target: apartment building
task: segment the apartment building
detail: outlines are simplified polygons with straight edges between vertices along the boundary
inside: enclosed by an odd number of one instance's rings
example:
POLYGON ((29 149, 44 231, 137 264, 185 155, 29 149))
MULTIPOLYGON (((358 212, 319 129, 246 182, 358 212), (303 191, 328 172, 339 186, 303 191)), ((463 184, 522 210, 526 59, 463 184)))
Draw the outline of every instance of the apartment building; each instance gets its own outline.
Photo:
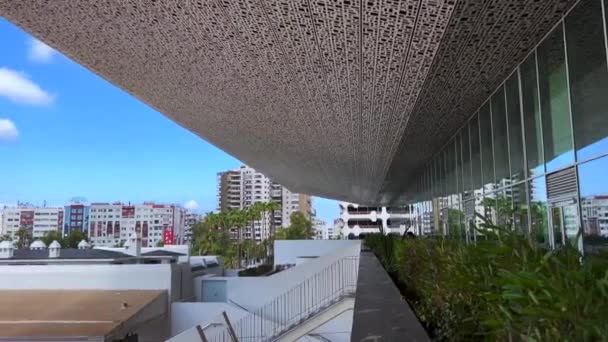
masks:
POLYGON ((72 231, 78 231, 86 233, 88 232, 89 222, 89 206, 81 203, 74 203, 64 207, 64 217, 63 234, 68 235, 72 231))
POLYGON ((218 173, 217 178, 217 211, 228 211, 232 209, 244 209, 261 202, 273 202, 278 204, 279 208, 274 212, 274 216, 270 217, 271 213, 266 213, 261 220, 257 220, 244 229, 244 238, 259 241, 268 238, 272 221, 274 227, 287 227, 290 223, 290 215, 296 211, 301 211, 308 218, 312 218, 312 201, 310 196, 292 192, 280 184, 275 182, 261 173, 250 167, 244 165, 239 168, 218 173))
POLYGON ((280 226, 286 227, 291 224, 290 216, 293 212, 298 211, 302 212, 308 219, 312 219, 313 215, 312 204, 312 200, 311 196, 292 192, 286 188, 281 186, 282 190, 281 205, 281 211, 282 217, 280 226))
POLYGON ((136 232, 141 234, 143 247, 155 246, 161 241, 165 244, 181 244, 185 237, 184 233, 186 213, 185 209, 176 205, 147 202, 138 205, 124 204, 120 202, 112 203, 92 203, 89 208, 89 224, 88 235, 91 243, 96 246, 113 246, 123 244, 131 233, 136 232))
POLYGON ((202 220, 203 216, 200 214, 189 211, 185 211, 184 226, 184 242, 186 242, 191 241, 193 232, 193 226, 198 222, 202 220))
POLYGON ((2 209, 2 235, 7 234, 12 237, 21 228, 25 228, 33 238, 39 238, 49 231, 60 230, 63 225, 64 217, 64 207, 38 207, 21 205, 14 207, 6 207, 2 209))

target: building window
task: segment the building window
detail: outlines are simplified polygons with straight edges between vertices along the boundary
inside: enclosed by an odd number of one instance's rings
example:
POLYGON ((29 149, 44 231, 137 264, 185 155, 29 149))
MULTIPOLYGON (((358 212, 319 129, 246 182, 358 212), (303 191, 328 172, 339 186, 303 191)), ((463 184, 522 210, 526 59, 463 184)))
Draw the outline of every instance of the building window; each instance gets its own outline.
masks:
POLYGON ((519 85, 519 73, 516 71, 507 81, 505 85, 506 101, 507 123, 509 139, 510 175, 513 182, 521 181, 525 178, 524 169, 524 164, 523 155, 524 157, 523 145, 522 126, 520 100, 519 85))
POLYGON ((545 177, 543 176, 530 180, 528 184, 531 226, 531 232, 536 241, 549 246, 548 218, 547 215, 547 199, 545 177))
POLYGON ((494 170, 492 140, 492 128, 490 110, 491 112, 489 101, 483 105, 479 113, 481 145, 482 176, 483 184, 487 191, 491 191, 494 180, 494 170))
MULTIPOLYGON (((479 133, 479 126, 478 117, 476 114, 472 119, 469 124, 470 139, 471 153, 471 165, 472 185, 474 189, 478 189, 482 187, 481 172, 481 161, 479 133)), ((443 173, 440 167, 438 167, 439 173, 439 178, 442 178, 443 173)))
POLYGON ((521 73, 522 101, 525 135, 527 166, 530 169, 528 177, 537 176, 544 173, 543 148, 542 143, 540 105, 538 94, 536 62, 536 54, 532 53, 522 64, 520 68, 521 73))
POLYGON ((602 157, 602 158, 587 162, 579 165, 578 170, 580 190, 581 213, 583 225, 583 247, 586 253, 594 253, 604 251, 608 245, 608 183, 604 181, 608 167, 608 157, 602 157))
POLYGON ((564 40, 564 34, 562 26, 558 26, 539 46, 537 51, 538 65, 538 78, 541 107, 544 151, 547 173, 568 165, 574 162, 574 157, 570 116, 570 106, 565 59, 564 40))
POLYGON ((493 134, 493 145, 496 179, 498 188, 506 186, 506 179, 510 178, 507 130, 506 117, 505 94, 504 87, 500 87, 491 98, 491 111, 493 134))

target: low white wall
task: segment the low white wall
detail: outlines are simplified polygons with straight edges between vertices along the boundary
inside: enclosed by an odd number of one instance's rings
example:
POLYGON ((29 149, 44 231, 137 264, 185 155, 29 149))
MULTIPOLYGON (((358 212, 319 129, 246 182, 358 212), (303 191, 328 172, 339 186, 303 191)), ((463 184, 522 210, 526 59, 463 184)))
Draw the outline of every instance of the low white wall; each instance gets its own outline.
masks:
POLYGON ((298 247, 297 242, 304 242, 303 245, 310 247, 314 250, 321 251, 328 251, 320 257, 267 277, 253 277, 221 278, 227 280, 227 289, 228 299, 250 310, 253 310, 267 303, 271 300, 321 271, 328 266, 347 256, 359 256, 360 250, 360 240, 308 240, 304 241, 292 240, 290 244, 286 244, 297 250, 305 250, 305 247, 298 247), (321 247, 314 248, 314 242, 318 242, 321 247))
POLYGON ((170 301, 193 298, 192 281, 189 270, 178 264, 142 264, 108 265, 36 265, 0 266, 0 289, 96 289, 102 290, 111 289, 163 289, 167 290, 170 301))
POLYGON ((297 257, 316 256, 321 256, 331 254, 335 252, 339 249, 351 246, 358 241, 352 240, 275 240, 274 245, 274 251, 275 255, 274 262, 275 265, 297 264, 297 257))
MULTIPOLYGON (((320 241, 291 241, 289 245, 294 248, 299 243, 304 242, 305 246, 296 248, 302 251, 308 247, 324 253, 318 258, 313 258, 307 262, 267 277, 213 277, 214 280, 226 280, 227 286, 228 305, 242 308, 249 311, 253 311, 281 295, 327 268, 345 257, 358 257, 360 253, 360 240, 340 240, 320 241), (319 243, 320 247, 314 248, 314 243, 319 243)), ((187 325, 193 326, 197 324, 206 325, 221 313, 224 303, 197 303, 208 306, 185 305, 183 310, 175 314, 173 321, 183 316, 195 316, 198 323, 191 319, 182 326, 177 324, 174 331, 179 331, 187 325), (200 312, 208 309, 210 312, 200 312)), ((173 342, 189 341, 190 338, 197 338, 196 330, 192 328, 169 340, 173 342)), ((206 277, 196 277, 193 282, 197 298, 201 297, 200 291, 201 283, 206 277)), ((301 313, 301 308, 296 305, 291 305, 288 310, 293 310, 293 314, 301 313)), ((237 323, 241 316, 234 316, 226 309, 232 323, 237 323)), ((344 275, 332 274, 337 285, 344 275)), ((183 304, 192 304, 190 303, 174 303, 176 309, 183 304)), ((315 293, 311 292, 307 296, 315 296, 315 293)), ((271 313, 267 319, 274 319, 271 313)), ((324 273, 323 277, 328 277, 328 273, 324 273)), ((285 317, 291 314, 283 312, 285 317)), ((355 264, 347 264, 355 268, 355 264)), ((342 327, 345 323, 337 323, 342 327)), ((351 283, 357 283, 355 278, 351 283)), ((356 272, 352 276, 356 276, 356 272)))
POLYGON ((177 302, 171 304, 171 336, 174 336, 183 332, 199 324, 203 327, 211 322, 218 322, 222 321, 220 315, 225 310, 231 319, 239 319, 247 314, 247 312, 226 303, 181 303, 177 302))

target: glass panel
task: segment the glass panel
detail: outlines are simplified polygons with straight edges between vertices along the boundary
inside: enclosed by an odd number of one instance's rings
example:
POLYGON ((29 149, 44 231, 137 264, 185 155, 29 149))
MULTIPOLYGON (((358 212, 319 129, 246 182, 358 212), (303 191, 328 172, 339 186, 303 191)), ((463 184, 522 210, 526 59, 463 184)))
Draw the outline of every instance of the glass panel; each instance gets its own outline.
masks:
POLYGON ((487 222, 488 223, 493 225, 498 224, 496 206, 496 192, 488 193, 484 193, 484 198, 482 202, 484 209, 484 216, 487 222))
POLYGON ((478 236, 480 235, 480 233, 479 229, 484 222, 485 212, 483 202, 483 197, 480 195, 475 198, 474 205, 474 218, 473 222, 474 228, 474 232, 472 236, 472 240, 476 241, 478 236))
POLYGON ((472 189, 473 191, 471 180, 471 158, 470 151, 469 132, 469 128, 467 124, 462 130, 462 168, 463 190, 463 201, 467 200, 472 199, 472 189))
POLYGON ((571 100, 574 128, 574 134, 578 160, 582 160, 608 152, 608 97, 605 92, 608 87, 608 74, 606 62, 606 53, 603 32, 602 10, 600 1, 581 1, 565 20, 571 100))
POLYGON ((526 184, 527 183, 523 182, 513 186, 511 195, 513 202, 513 228, 518 230, 522 232, 528 232, 528 212, 527 193, 526 184))
POLYGON ((456 161, 455 176, 455 181, 456 185, 455 190, 456 196, 456 200, 459 204, 461 200, 461 194, 463 190, 462 183, 462 161, 461 140, 461 136, 462 135, 458 134, 455 139, 455 145, 454 143, 456 161))
POLYGON ((469 123, 470 136, 471 154, 472 180, 473 189, 482 189, 481 170, 481 157, 480 152, 479 129, 479 124, 477 114, 469 123))
POLYGON ((510 175, 514 183, 524 179, 524 170, 522 129, 519 87, 519 80, 518 73, 516 72, 506 81, 507 120, 509 139, 510 161, 510 175))
POLYGON ((490 105, 488 101, 481 109, 479 113, 480 126, 482 171, 482 178, 485 192, 491 192, 494 187, 494 169, 492 149, 492 129, 490 113, 490 105))
POLYGON ((564 225, 564 233, 565 237, 569 244, 575 248, 578 248, 578 235, 580 227, 580 222, 579 218, 577 204, 567 205, 562 207, 562 217, 564 225))
POLYGON ((578 170, 581 201, 581 213, 583 225, 583 245, 586 253, 591 253, 604 251, 608 251, 608 182, 605 181, 608 168, 608 157, 602 157, 602 158, 579 165, 578 170))
POLYGON ((446 175, 447 189, 448 201, 447 206, 451 205, 453 199, 452 198, 455 192, 455 164, 456 166, 455 159, 455 154, 454 141, 451 141, 446 148, 446 175))
POLYGON ((509 165, 509 157, 507 135, 505 104, 505 96, 504 87, 500 87, 496 93, 491 97, 491 109, 493 133, 494 158, 497 187, 501 188, 507 185, 510 174, 509 165))
POLYGON ((559 248, 563 246, 563 237, 562 233, 563 227, 562 213, 560 207, 551 207, 551 216, 553 235, 553 239, 554 243, 553 248, 559 248))
POLYGON ((496 224, 502 227, 511 228, 512 222, 512 209, 511 186, 496 192, 496 203, 495 201, 496 209, 496 224))
POLYGON ((426 201, 427 213, 425 217, 425 225, 423 233, 426 235, 432 235, 434 232, 434 226, 433 222, 434 214, 433 216, 434 210, 434 208, 432 204, 432 200, 428 200, 426 201))
POLYGON ((444 164, 444 153, 442 152, 438 154, 437 161, 437 170, 439 179, 438 186, 438 197, 442 197, 445 195, 444 180, 445 173, 444 164))
POLYGON ((543 176, 534 179, 529 182, 530 201, 531 234, 536 241, 549 247, 548 217, 547 219, 547 201, 545 176, 543 176))
POLYGON ((475 200, 469 200, 464 202, 462 207, 463 209, 463 229, 465 229, 465 239, 467 243, 472 241, 472 237, 474 233, 475 229, 474 230, 475 222, 475 200))
POLYGON ((572 137, 569 104, 569 98, 566 69, 563 33, 562 27, 558 26, 540 45, 537 50, 538 56, 539 91, 541 101, 542 127, 544 147, 544 152, 547 170, 549 172, 568 165, 574 162, 574 154, 572 144, 572 137))
POLYGON ((526 144, 525 148, 527 161, 527 166, 529 170, 528 177, 533 177, 544 173, 544 166, 542 149, 541 124, 541 120, 538 96, 535 54, 533 53, 520 65, 523 114, 524 120, 525 140, 526 144))

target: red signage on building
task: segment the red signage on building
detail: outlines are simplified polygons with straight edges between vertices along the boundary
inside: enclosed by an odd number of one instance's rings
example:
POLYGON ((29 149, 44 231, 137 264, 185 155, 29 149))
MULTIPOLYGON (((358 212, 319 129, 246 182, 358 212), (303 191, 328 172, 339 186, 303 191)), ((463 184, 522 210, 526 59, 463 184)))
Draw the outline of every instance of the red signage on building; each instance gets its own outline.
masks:
POLYGON ((174 235, 173 231, 168 229, 164 229, 163 234, 163 242, 165 245, 169 245, 173 244, 174 239, 174 235))

